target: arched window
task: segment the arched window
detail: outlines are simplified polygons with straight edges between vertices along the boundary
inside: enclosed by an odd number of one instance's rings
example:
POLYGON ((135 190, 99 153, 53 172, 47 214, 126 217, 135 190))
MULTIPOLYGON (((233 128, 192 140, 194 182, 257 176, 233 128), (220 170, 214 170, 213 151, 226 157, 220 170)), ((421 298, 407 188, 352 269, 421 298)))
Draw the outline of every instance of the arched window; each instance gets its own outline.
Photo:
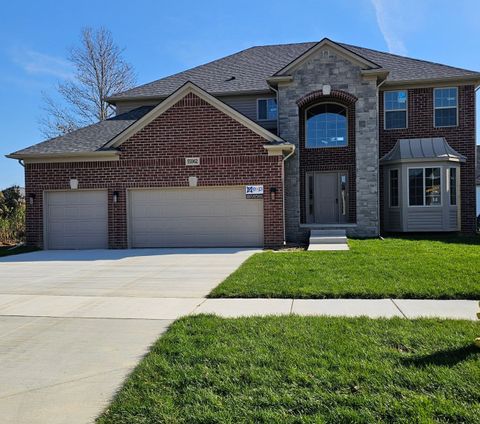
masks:
POLYGON ((306 148, 339 147, 347 145, 347 112, 345 107, 341 105, 333 103, 323 103, 311 107, 306 110, 305 122, 306 138, 306 148))

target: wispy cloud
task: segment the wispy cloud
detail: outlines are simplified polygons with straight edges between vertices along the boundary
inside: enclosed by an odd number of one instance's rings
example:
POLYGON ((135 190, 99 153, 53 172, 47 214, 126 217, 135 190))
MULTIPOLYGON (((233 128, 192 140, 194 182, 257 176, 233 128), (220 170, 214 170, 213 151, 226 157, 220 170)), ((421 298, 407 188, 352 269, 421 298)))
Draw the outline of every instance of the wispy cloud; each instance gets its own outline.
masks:
POLYGON ((11 50, 11 59, 26 72, 31 75, 47 75, 62 79, 69 79, 73 78, 73 70, 71 64, 67 61, 65 59, 43 53, 26 48, 16 48, 11 50))
POLYGON ((402 8, 398 0, 371 0, 375 10, 376 14, 377 23, 390 52, 401 55, 407 55, 407 49, 402 38, 402 32, 400 28, 402 21, 402 8))

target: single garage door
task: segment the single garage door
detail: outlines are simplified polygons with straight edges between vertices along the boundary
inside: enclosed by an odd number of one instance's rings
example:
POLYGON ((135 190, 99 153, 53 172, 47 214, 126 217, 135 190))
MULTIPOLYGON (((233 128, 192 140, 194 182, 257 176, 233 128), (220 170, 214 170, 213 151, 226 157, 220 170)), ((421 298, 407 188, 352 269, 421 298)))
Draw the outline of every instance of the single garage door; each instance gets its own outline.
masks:
POLYGON ((244 187, 241 187, 225 187, 203 188, 131 190, 129 195, 130 215, 130 242, 132 247, 218 247, 263 246, 263 199, 246 199, 244 187))
POLYGON ((95 191, 74 190, 70 191, 46 192, 46 233, 48 249, 92 249, 108 247, 108 212, 107 191, 95 191))

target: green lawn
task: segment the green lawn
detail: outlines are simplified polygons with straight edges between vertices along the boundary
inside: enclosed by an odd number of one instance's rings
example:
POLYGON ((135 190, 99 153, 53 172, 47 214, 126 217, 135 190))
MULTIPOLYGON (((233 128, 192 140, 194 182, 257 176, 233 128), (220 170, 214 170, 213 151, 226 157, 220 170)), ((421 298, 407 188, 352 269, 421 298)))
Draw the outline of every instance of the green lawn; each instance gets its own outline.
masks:
POLYGON ((386 298, 480 299, 480 237, 468 238, 442 238, 435 240, 398 238, 359 240, 349 240, 351 251, 321 252, 296 251, 292 252, 265 252, 254 255, 215 289, 211 292, 210 297, 339 298, 386 298))
POLYGON ((12 247, 10 246, 0 246, 0 257, 19 254, 22 253, 26 253, 38 250, 37 248, 24 246, 17 247, 12 249, 12 247))
POLYGON ((97 421, 102 424, 193 423, 388 423, 442 423, 480 423, 480 350, 471 344, 480 329, 476 322, 429 320, 374 320, 363 318, 282 317, 223 319, 211 316, 196 316, 178 320, 155 345, 129 378, 108 409, 97 421))

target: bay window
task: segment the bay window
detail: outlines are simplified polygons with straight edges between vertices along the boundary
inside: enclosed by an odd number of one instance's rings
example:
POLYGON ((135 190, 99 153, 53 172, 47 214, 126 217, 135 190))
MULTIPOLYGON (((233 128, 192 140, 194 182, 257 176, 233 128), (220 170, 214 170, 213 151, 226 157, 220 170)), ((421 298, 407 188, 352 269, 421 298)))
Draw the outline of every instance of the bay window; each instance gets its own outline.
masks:
POLYGON ((408 173, 408 182, 409 206, 441 206, 441 167, 427 167, 425 168, 409 168, 408 173))
POLYGON ((390 172, 390 177, 389 181, 390 185, 390 207, 398 207, 399 205, 399 173, 398 169, 391 169, 390 172))
POLYGON ((457 168, 450 168, 449 171, 449 183, 450 201, 450 205, 455 206, 457 205, 457 168))

